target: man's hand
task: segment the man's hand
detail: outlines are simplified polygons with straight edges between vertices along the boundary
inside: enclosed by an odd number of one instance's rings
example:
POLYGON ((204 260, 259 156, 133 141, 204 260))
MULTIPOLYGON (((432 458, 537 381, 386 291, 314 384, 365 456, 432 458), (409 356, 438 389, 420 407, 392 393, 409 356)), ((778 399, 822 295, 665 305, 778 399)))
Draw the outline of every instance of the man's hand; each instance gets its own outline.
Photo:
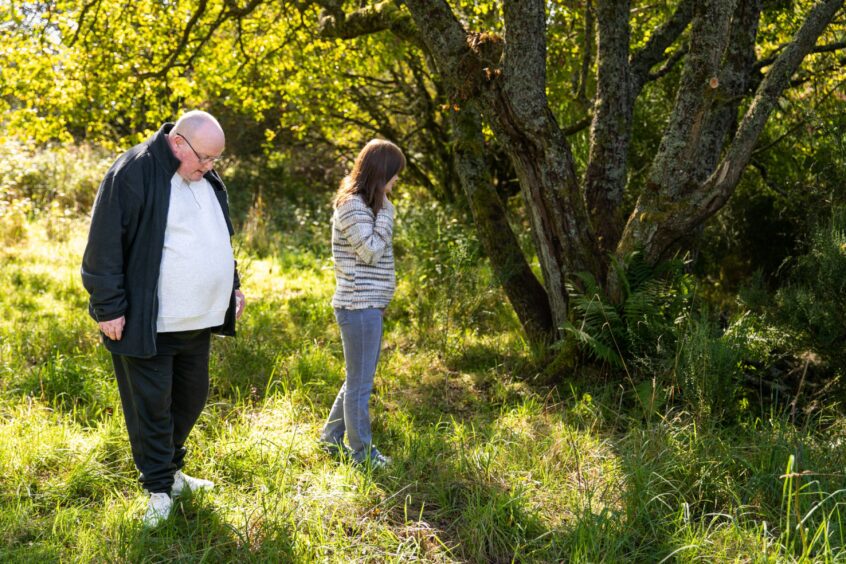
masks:
POLYGON ((236 319, 240 319, 241 315, 242 315, 245 308, 246 302, 244 294, 239 290, 235 290, 236 307, 236 311, 235 313, 236 319))
POLYGON ((125 317, 123 316, 113 320, 101 322, 98 323, 100 331, 105 334, 106 337, 112 340, 117 341, 121 340, 123 331, 125 324, 125 317))

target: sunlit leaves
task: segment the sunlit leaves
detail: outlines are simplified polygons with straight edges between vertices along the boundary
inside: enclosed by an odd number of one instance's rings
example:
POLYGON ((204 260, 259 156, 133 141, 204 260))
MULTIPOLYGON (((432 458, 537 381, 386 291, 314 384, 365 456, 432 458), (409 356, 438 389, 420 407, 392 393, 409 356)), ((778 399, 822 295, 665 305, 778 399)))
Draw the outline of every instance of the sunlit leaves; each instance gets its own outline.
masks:
MULTIPOLYGON (((5 3, 0 4, 0 109, 4 125, 39 140, 82 138, 124 146, 139 139, 186 108, 203 107, 230 113, 255 125, 266 148, 285 139, 330 139, 343 146, 371 133, 414 137, 421 134, 412 106, 420 101, 421 86, 429 98, 438 98, 433 79, 427 75, 422 85, 410 75, 409 61, 418 61, 424 75, 432 71, 413 44, 387 31, 346 41, 323 38, 319 25, 320 10, 309 2, 261 2, 236 17, 231 10, 242 9, 249 3, 195 0, 132 2, 128 0, 55 0, 47 2, 5 3), (265 129, 275 132, 265 138, 265 129)), ((587 19, 587 2, 553 0, 547 1, 547 90, 550 106, 563 127, 589 116, 595 81, 595 36, 587 19)), ((767 1, 757 42, 759 58, 779 52, 815 0, 767 1)), ((807 84, 786 94, 797 103, 822 97, 844 78, 843 65, 838 65, 840 52, 811 55, 802 68, 807 84)), ((674 10, 679 1, 631 1, 631 50, 639 49, 674 10)), ((467 30, 503 33, 502 1, 457 0, 449 4, 467 30)), ((651 98, 644 103, 662 106, 638 115, 659 115, 672 98, 673 86, 658 89, 669 98, 651 98)), ((843 22, 832 25, 820 42, 843 40, 843 22)), ((348 12, 362 6, 358 0, 343 3, 348 12)), ((577 154, 586 147, 586 137, 573 148, 577 154)))

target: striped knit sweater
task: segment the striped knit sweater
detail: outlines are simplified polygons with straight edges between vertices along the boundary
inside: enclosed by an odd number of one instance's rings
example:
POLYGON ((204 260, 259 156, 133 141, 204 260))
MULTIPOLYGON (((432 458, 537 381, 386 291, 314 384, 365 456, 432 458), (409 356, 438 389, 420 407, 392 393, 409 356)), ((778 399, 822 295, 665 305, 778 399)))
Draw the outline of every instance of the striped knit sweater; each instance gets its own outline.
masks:
POLYGON ((396 284, 392 240, 394 206, 388 200, 376 216, 359 195, 354 195, 337 207, 333 215, 332 245, 336 279, 336 290, 332 300, 332 307, 346 309, 385 308, 393 297, 396 284))

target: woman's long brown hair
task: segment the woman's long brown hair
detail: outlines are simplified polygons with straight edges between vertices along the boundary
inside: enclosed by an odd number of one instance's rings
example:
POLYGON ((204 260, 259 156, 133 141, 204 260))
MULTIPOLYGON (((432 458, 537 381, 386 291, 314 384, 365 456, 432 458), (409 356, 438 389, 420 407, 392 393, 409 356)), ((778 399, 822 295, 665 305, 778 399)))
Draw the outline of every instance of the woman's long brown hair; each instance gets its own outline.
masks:
POLYGON ((376 215, 383 205, 386 184, 396 175, 403 171, 406 165, 406 160, 401 150, 393 142, 377 139, 373 139, 365 145, 356 158, 352 170, 341 182, 333 202, 334 206, 337 207, 355 194, 359 194, 376 215))

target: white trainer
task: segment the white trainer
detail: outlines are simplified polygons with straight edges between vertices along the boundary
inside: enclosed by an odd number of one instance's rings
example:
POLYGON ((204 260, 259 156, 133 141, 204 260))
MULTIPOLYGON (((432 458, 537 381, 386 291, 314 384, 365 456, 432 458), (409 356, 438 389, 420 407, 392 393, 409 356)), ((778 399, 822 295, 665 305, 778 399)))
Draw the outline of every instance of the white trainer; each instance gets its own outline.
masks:
POLYGON ((151 493, 149 500, 147 510, 143 518, 144 527, 151 528, 157 527, 162 522, 166 520, 170 514, 173 504, 171 497, 166 493, 151 493))
POLYGON ((172 497, 177 497, 187 489, 189 492, 196 492, 199 490, 211 489, 214 487, 214 483, 208 480, 196 478, 186 475, 180 470, 175 473, 174 478, 174 482, 172 486, 171 493, 172 497))

